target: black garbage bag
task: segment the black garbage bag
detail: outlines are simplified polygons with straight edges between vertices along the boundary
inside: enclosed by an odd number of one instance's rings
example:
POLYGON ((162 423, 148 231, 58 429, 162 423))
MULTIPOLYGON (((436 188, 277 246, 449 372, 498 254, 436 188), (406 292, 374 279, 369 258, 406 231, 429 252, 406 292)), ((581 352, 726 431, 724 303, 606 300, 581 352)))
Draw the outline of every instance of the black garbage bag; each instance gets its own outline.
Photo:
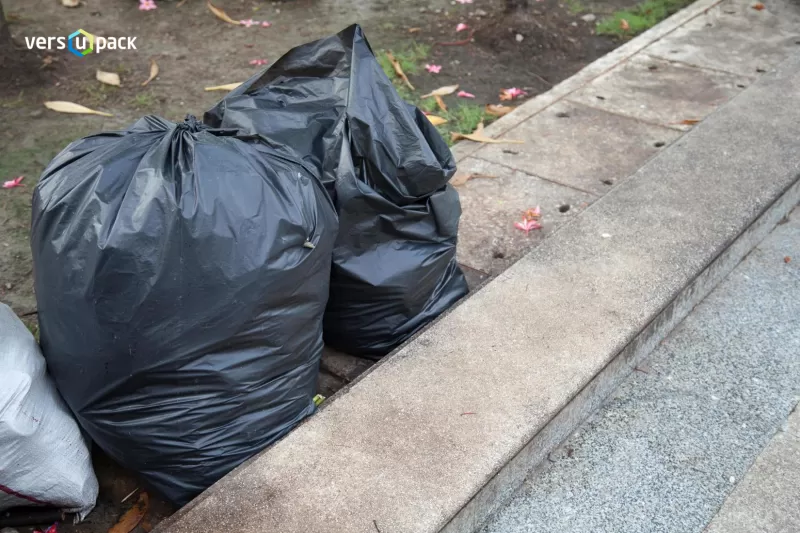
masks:
POLYGON ((317 167, 328 190, 334 198, 341 226, 334 250, 330 298, 324 320, 324 340, 333 347, 350 354, 377 357, 385 355, 468 293, 467 283, 456 261, 456 243, 460 206, 457 192, 447 182, 455 172, 454 159, 442 137, 419 110, 401 99, 379 65, 359 26, 354 25, 334 36, 292 49, 272 66, 241 85, 205 114, 204 121, 212 126, 241 128, 264 136, 317 167))
POLYGON ((148 115, 126 131, 93 135, 70 144, 46 169, 34 194, 31 241, 43 352, 56 385, 83 428, 114 460, 136 471, 174 502, 183 504, 252 455, 274 442, 314 410, 313 399, 322 347, 322 319, 328 295, 330 265, 337 224, 335 210, 314 169, 255 138, 237 136, 229 131, 211 131, 192 118, 179 125, 148 115))

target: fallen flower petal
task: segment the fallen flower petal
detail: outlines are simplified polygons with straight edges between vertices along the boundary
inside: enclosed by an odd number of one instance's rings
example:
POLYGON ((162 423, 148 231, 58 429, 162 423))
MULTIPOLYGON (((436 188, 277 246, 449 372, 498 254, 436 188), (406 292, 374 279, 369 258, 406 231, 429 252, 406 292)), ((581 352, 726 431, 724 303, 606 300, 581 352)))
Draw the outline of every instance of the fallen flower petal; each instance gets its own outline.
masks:
POLYGON ((140 0, 139 9, 139 10, 146 11, 157 9, 157 5, 156 5, 154 0, 140 0))
POLYGON ((764 4, 759 2, 753 5, 752 8, 759 11, 764 10, 765 8, 764 4))
POLYGON ((252 19, 247 19, 245 20, 239 20, 240 24, 246 27, 251 27, 251 26, 260 24, 260 22, 259 21, 255 21, 252 19))
POLYGON ((526 236, 531 230, 537 229, 541 229, 542 226, 537 221, 524 219, 520 222, 515 222, 514 225, 516 228, 526 232, 526 236))
POLYGON ((21 183, 24 178, 24 176, 20 176, 18 177, 8 181, 4 182, 2 187, 6 189, 8 189, 16 187, 21 186, 21 183))
POLYGON ((628 21, 627 20, 623 18, 624 19, 620 19, 620 28, 624 31, 626 31, 630 29, 630 25, 628 21))
POLYGON ((515 87, 507 89, 501 89, 500 100, 512 100, 518 97, 522 96, 527 95, 527 92, 518 88, 515 87))
POLYGON ((466 98, 475 98, 475 95, 471 93, 462 90, 457 93, 458 98, 459 97, 466 98))
POLYGON ((473 0, 455 0, 460 4, 472 4, 473 2, 473 0))
POLYGON ((272 24, 271 23, 267 21, 263 21, 261 24, 262 27, 267 28, 272 26, 272 24))
POLYGON ((260 66, 265 65, 269 63, 269 60, 265 59, 254 59, 250 61, 249 60, 249 64, 255 66, 260 66))
POLYGON ((426 63, 425 68, 429 73, 433 73, 436 74, 440 73, 442 66, 438 65, 427 64, 426 63))
POLYGON ((465 30, 469 28, 469 26, 463 23, 459 23, 456 28, 456 32, 460 32, 465 30))

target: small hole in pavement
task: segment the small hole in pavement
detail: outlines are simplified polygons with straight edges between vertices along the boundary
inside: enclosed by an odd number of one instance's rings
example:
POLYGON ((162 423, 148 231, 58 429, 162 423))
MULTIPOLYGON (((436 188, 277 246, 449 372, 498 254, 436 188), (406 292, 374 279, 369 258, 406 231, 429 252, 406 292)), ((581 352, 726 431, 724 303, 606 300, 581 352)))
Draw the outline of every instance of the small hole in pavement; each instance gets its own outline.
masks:
POLYGON ((739 88, 745 88, 747 87, 743 84, 737 84, 735 85, 739 88))
POLYGON ((605 100, 605 97, 598 95, 595 97, 600 100, 605 100))
POLYGON ((559 206, 559 208, 558 209, 560 213, 565 213, 569 211, 570 209, 570 205, 566 204, 559 206))
POLYGON ((656 65, 649 65, 648 68, 649 70, 654 71, 658 69, 658 66, 656 65))
POLYGON ((795 44, 800 45, 800 40, 796 41, 795 40, 795 44))
POLYGON ((711 27, 713 26, 712 23, 707 23, 706 22, 705 27, 711 27))
POLYGON ((505 258, 505 256, 503 252, 495 251, 493 254, 493 258, 497 259, 501 259, 505 258))
POLYGON ((556 117, 561 118, 568 118, 570 115, 568 113, 564 112, 558 112, 556 115, 556 117))
POLYGON ((613 185, 613 181, 609 179, 604 179, 606 180, 601 180, 602 183, 609 186, 613 185))
POLYGON ((668 53, 675 54, 679 52, 679 50, 678 50, 670 50, 670 52, 668 53))
POLYGON ((765 69, 761 68, 756 68, 756 72, 761 73, 765 73, 766 71, 765 69))
POLYGON ((658 148, 665 146, 665 142, 659 141, 654 143, 654 146, 658 148))

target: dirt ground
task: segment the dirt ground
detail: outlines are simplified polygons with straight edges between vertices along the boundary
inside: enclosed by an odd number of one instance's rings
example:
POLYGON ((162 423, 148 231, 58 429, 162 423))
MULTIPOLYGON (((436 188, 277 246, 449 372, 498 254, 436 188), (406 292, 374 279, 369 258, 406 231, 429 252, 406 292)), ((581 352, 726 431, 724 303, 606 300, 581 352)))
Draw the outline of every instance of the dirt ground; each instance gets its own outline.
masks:
MULTIPOLYGON (((16 61, 0 70, 0 183, 24 174, 23 188, 0 189, 0 301, 8 304, 35 330, 35 304, 28 236, 31 194, 40 173, 52 157, 74 139, 96 131, 122 128, 144 114, 157 114, 178 121, 188 113, 199 116, 225 93, 205 92, 204 87, 243 81, 263 67, 250 66, 252 59, 274 60, 291 47, 336 32, 354 22, 361 23, 374 49, 401 49, 419 42, 431 46, 427 62, 443 66, 439 75, 421 71, 410 77, 419 94, 444 85, 456 84, 476 95, 475 104, 497 103, 500 88, 521 87, 531 96, 543 92, 621 43, 594 35, 594 23, 581 17, 589 13, 598 17, 635 4, 635 0, 598 0, 594 2, 530 0, 531 7, 520 13, 504 13, 502 0, 478 0, 465 4, 448 0, 292 0, 281 2, 258 0, 218 0, 214 3, 235 19, 253 19, 272 22, 271 28, 234 26, 223 22, 209 13, 204 0, 156 0, 159 9, 140 12, 137 0, 83 0, 79 8, 64 8, 59 0, 2 0, 13 36, 23 48, 26 36, 65 36, 80 28, 99 36, 136 36, 137 50, 114 50, 79 58, 63 50, 27 52, 20 50, 16 61), (67 100, 114 114, 113 118, 55 113, 42 107, 46 100, 67 100), (94 79, 97 69, 119 73, 122 87, 103 85, 94 79), (148 77, 151 58, 156 60, 161 71, 157 79, 144 88, 140 84, 148 77), (469 29, 456 33, 458 23, 468 24, 469 29), (462 45, 442 44, 466 40, 462 45)), ((59 527, 60 532, 104 532, 137 497, 121 505, 120 500, 140 484, 98 453, 96 464, 102 485, 99 506, 83 525, 59 527)), ((151 494, 151 525, 172 512, 171 507, 151 494)))

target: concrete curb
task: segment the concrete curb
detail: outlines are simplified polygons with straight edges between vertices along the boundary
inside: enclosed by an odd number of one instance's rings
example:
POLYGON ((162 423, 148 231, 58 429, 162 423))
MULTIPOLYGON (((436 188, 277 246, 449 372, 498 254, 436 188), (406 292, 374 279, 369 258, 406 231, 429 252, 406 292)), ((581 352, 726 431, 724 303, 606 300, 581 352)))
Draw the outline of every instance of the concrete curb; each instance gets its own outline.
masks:
MULTIPOLYGON (((550 90, 535 97, 521 105, 517 109, 486 127, 485 133, 491 137, 497 137, 512 130, 516 126, 578 90, 652 44, 723 1, 724 0, 699 0, 585 67, 576 74, 556 85, 550 90)), ((474 154, 486 146, 472 141, 459 141, 451 149, 457 161, 474 154)))

